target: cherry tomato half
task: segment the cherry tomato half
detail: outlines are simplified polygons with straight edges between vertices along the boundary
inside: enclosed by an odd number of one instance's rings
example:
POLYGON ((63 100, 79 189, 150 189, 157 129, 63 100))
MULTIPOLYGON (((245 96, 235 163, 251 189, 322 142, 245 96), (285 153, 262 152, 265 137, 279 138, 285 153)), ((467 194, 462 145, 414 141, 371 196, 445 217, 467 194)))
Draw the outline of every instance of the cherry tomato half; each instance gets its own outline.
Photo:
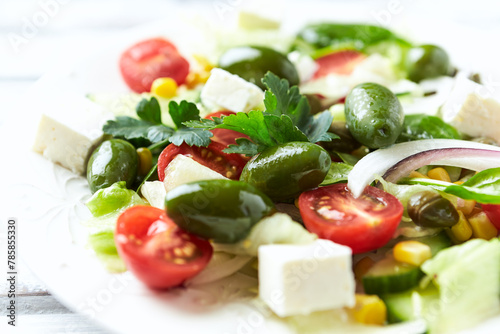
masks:
POLYGON ((161 153, 158 160, 158 172, 159 180, 163 181, 165 177, 165 169, 172 160, 179 154, 180 154, 190 157, 197 162, 209 168, 230 179, 238 180, 243 169, 247 161, 248 160, 239 154, 227 154, 222 151, 227 147, 220 143, 212 141, 208 147, 189 146, 184 143, 179 146, 170 143, 161 153))
POLYGON ((499 230, 500 230, 500 205, 496 204, 481 204, 481 206, 483 210, 493 225, 499 230))
MULTIPOLYGON (((215 129, 210 131, 215 135, 210 139, 220 143, 227 147, 232 144, 236 144, 236 138, 250 138, 246 135, 233 130, 225 129, 215 129)), ((211 119, 215 117, 221 118, 223 116, 233 115, 237 113, 231 111, 226 110, 222 111, 215 112, 210 114, 205 117, 207 119, 211 119)))
POLYGON ((175 80, 179 86, 184 83, 189 72, 189 62, 179 54, 175 46, 170 42, 161 38, 154 38, 139 42, 128 49, 122 54, 119 63, 120 70, 123 78, 127 85, 134 91, 138 93, 149 92, 152 84, 155 79, 162 77, 169 77, 175 80))
POLYGON ((325 76, 329 74, 341 74, 346 75, 351 74, 355 67, 359 63, 367 57, 364 54, 354 50, 344 50, 340 51, 334 52, 316 59, 316 62, 319 66, 312 79, 317 79, 325 76))
POLYGON ((386 244, 392 237, 401 219, 403 212, 403 207, 397 198, 377 188, 368 186, 359 198, 354 198, 344 182, 304 192, 299 196, 299 209, 307 229, 316 234, 321 238, 330 240, 350 247, 355 254, 374 250, 386 244))
POLYGON ((207 264, 211 258, 213 251, 210 243, 180 229, 166 214, 164 210, 148 206, 135 206, 128 209, 119 216, 116 229, 115 240, 118 251, 127 268, 133 272, 135 276, 149 287, 157 289, 164 289, 181 285, 186 280, 198 274, 207 264))

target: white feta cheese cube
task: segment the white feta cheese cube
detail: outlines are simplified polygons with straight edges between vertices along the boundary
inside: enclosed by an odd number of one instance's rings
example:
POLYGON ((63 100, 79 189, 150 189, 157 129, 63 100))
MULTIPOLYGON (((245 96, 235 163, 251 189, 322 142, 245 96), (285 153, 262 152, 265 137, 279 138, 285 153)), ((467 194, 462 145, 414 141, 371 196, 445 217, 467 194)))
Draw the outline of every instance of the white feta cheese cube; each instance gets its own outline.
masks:
POLYGON ((262 103, 264 96, 264 92, 257 86, 239 77, 219 68, 213 68, 210 76, 202 90, 201 97, 202 103, 211 108, 220 107, 235 112, 247 112, 262 103))
POLYGON ((495 90, 491 87, 487 87, 473 82, 463 75, 458 75, 454 86, 447 100, 441 108, 441 113, 444 121, 449 123, 459 131, 467 135, 474 137, 488 137, 500 143, 500 101, 499 96, 494 96, 495 90))
POLYGON ((147 181, 142 185, 141 189, 141 193, 149 203, 152 206, 157 208, 164 209, 165 207, 165 203, 166 191, 163 182, 159 181, 147 181))
POLYGON ((294 65, 297 70, 299 77, 301 82, 305 82, 311 79, 319 67, 317 63, 309 56, 301 53, 297 51, 294 51, 288 54, 288 58, 294 65))
POLYGON ((312 243, 304 245, 264 245, 259 247, 259 296, 279 317, 301 314, 307 314, 316 311, 339 308, 346 306, 351 307, 355 305, 355 282, 352 270, 352 252, 350 248, 324 239, 319 239, 312 243))
POLYGON ((226 177, 197 162, 191 158, 183 155, 177 155, 167 166, 165 169, 165 177, 163 181, 164 187, 167 192, 180 185, 191 182, 214 179, 227 179, 226 177))
POLYGON ((95 147, 100 143, 103 134, 100 129, 101 125, 93 127, 87 131, 81 129, 77 130, 73 127, 68 126, 44 114, 43 114, 39 123, 34 145, 33 150, 38 153, 42 154, 45 158, 70 170, 77 174, 83 174, 86 169, 86 164, 89 156, 95 147))

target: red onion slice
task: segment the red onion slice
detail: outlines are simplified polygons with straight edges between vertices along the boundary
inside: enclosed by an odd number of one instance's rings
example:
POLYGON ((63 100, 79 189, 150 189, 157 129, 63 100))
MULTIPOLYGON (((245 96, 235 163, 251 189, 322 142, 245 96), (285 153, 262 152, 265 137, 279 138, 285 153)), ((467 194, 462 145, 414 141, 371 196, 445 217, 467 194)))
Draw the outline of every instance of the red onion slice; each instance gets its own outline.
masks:
POLYGON ((478 171, 490 168, 500 167, 500 147, 468 141, 448 139, 428 139, 397 144, 390 147, 372 152, 358 162, 348 176, 348 186, 355 197, 359 196, 367 185, 374 181, 377 177, 382 177, 390 182, 396 182, 412 171, 426 165, 433 164, 455 166, 478 171))

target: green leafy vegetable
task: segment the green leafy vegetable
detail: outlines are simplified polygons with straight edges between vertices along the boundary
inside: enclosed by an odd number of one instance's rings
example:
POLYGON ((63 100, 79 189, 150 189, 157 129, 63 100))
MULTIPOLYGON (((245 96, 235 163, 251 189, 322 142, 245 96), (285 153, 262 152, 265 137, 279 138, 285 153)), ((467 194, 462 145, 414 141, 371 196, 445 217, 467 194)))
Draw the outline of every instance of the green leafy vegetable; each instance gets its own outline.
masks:
POLYGON ((160 141, 169 138, 174 129, 172 129, 162 125, 155 125, 148 121, 140 120, 126 116, 119 116, 114 120, 109 120, 103 127, 103 132, 117 138, 124 139, 130 142, 136 147, 147 146, 154 142, 160 141))
POLYGON ((289 87, 289 82, 285 79, 281 79, 273 74, 269 73, 264 77, 263 82, 268 89, 265 94, 264 104, 266 108, 266 113, 278 116, 284 115, 288 115, 292 121, 301 131, 305 132, 306 127, 308 126, 311 118, 309 116, 310 108, 306 97, 301 95, 297 86, 289 87))
POLYGON ((150 100, 142 99, 138 104, 136 108, 136 112, 140 119, 156 124, 161 124, 161 109, 157 99, 152 97, 150 100))
POLYGON ((452 183, 424 178, 407 178, 400 180, 400 183, 413 185, 414 184, 418 184, 432 187, 433 188, 459 197, 465 199, 478 201, 478 203, 493 204, 500 204, 500 168, 493 168, 491 169, 487 169, 478 173, 462 184, 460 185, 452 183))
POLYGON ((169 141, 175 145, 180 146, 184 142, 190 146, 196 146, 205 147, 209 145, 211 141, 210 139, 211 135, 209 137, 210 132, 203 129, 199 129, 189 128, 184 127, 184 128, 179 129, 173 133, 170 137, 169 141))
POLYGON ((302 225, 292 220, 287 214, 280 213, 276 213, 264 218, 257 223, 251 230, 248 236, 243 240, 239 242, 231 244, 215 244, 214 246, 216 251, 222 251, 227 253, 245 255, 258 256, 258 249, 260 245, 275 244, 306 244, 311 243, 318 238, 316 235, 308 232, 302 225))
POLYGON ((119 116, 114 120, 108 121, 103 127, 103 132, 117 138, 128 140, 136 147, 143 147, 165 142, 164 145, 171 142, 178 146, 184 142, 190 146, 209 146, 212 132, 201 129, 195 129, 187 127, 181 123, 188 121, 200 120, 199 111, 196 104, 181 100, 180 104, 174 101, 169 102, 169 113, 177 129, 165 125, 161 123, 161 108, 155 96, 149 100, 143 98, 136 107, 136 112, 140 119, 136 119, 128 116, 119 116))
POLYGON ((114 240, 114 234, 112 230, 108 231, 104 231, 100 232, 90 235, 88 241, 90 246, 94 251, 99 260, 104 263, 107 270, 114 273, 118 273, 126 271, 126 268, 124 263, 119 256, 114 240))
POLYGON ((478 239, 470 240, 461 245, 455 246, 442 250, 433 258, 425 262, 421 268, 428 276, 428 280, 432 281, 439 291, 439 299, 422 309, 423 316, 430 326, 430 333, 456 333, 464 328, 471 327, 500 311, 500 302, 499 298, 500 288, 500 241, 495 238, 489 241, 478 239))
POLYGON ((308 25, 299 31, 293 44, 291 49, 296 49, 314 56, 320 56, 338 50, 352 49, 364 51, 370 46, 387 41, 394 41, 403 47, 410 47, 410 43, 400 38, 386 28, 379 26, 359 24, 316 23, 308 25))
POLYGON ((425 139, 433 139, 437 138, 452 139, 461 139, 460 135, 456 129, 450 125, 446 123, 439 117, 422 114, 414 114, 412 115, 406 115, 404 120, 403 129, 396 142, 404 142, 425 139))
POLYGON ((127 208, 136 205, 144 205, 147 203, 139 197, 136 192, 126 189, 125 182, 118 182, 109 187, 98 191, 87 201, 86 205, 94 216, 83 224, 88 228, 90 234, 89 239, 89 245, 108 270, 112 272, 121 272, 125 270, 125 266, 119 257, 114 242, 114 232, 118 216, 127 208))
POLYGON ((260 146, 251 141, 245 138, 238 138, 234 141, 236 141, 237 145, 229 145, 229 147, 225 149, 224 150, 225 153, 234 153, 243 154, 249 156, 255 155, 256 154, 264 150, 266 146, 258 147, 260 146))
POLYGON ((231 145, 223 152, 230 153, 237 153, 249 155, 254 155, 269 147, 295 141, 317 142, 322 141, 329 141, 338 136, 327 132, 331 124, 333 117, 329 111, 324 111, 315 117, 311 114, 309 105, 306 97, 302 96, 296 86, 290 88, 287 80, 279 78, 269 71, 264 77, 263 82, 268 88, 265 94, 264 104, 266 108, 265 112, 254 110, 246 113, 240 113, 210 120, 190 121, 182 123, 191 127, 211 130, 217 128, 233 130, 249 136, 251 140, 243 139, 237 140, 237 145, 231 145))
POLYGON ((86 203, 86 205, 94 217, 100 217, 114 212, 128 206, 138 203, 142 203, 140 198, 134 191, 127 189, 125 181, 121 181, 114 184, 109 187, 97 191, 86 203))
POLYGON ((349 172, 354 168, 350 165, 345 163, 332 163, 328 172, 324 180, 320 185, 321 186, 325 186, 340 182, 344 182, 348 180, 347 179, 349 172))
POLYGON ((473 199, 480 203, 500 204, 500 168, 491 168, 483 171, 473 176, 461 185, 452 184, 445 188, 445 192, 452 194, 464 199, 473 199))
POLYGON ((199 111, 197 107, 196 104, 185 101, 181 101, 179 105, 174 101, 169 102, 169 113, 174 123, 178 129, 185 128, 185 126, 181 123, 193 120, 200 120, 199 111))

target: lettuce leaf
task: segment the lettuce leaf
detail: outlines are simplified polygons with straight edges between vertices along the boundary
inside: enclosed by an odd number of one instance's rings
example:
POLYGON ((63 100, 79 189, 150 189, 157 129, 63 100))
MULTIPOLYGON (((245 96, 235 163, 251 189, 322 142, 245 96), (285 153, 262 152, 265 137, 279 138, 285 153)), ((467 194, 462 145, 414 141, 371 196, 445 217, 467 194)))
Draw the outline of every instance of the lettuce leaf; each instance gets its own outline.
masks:
POLYGON ((423 272, 427 274, 429 280, 439 288, 439 299, 427 306, 422 313, 429 324, 430 333, 455 333, 467 327, 471 327, 500 312, 500 240, 495 238, 489 241, 481 239, 474 239, 460 245, 451 247, 441 251, 433 258, 425 262, 422 266, 423 272))
POLYGON ((127 208, 136 205, 144 205, 147 203, 139 197, 133 190, 126 189, 125 182, 118 182, 107 188, 102 189, 97 192, 85 203, 94 217, 87 221, 83 224, 89 229, 89 246, 95 253, 97 257, 110 272, 122 272, 126 270, 125 266, 118 254, 114 241, 114 232, 118 216, 127 208))
POLYGON ((314 234, 310 233, 301 225, 290 218, 287 214, 279 213, 275 213, 274 215, 264 218, 255 225, 245 239, 235 244, 214 244, 215 251, 221 251, 233 254, 258 256, 258 249, 260 245, 275 244, 305 244, 313 242, 318 237, 314 234))

